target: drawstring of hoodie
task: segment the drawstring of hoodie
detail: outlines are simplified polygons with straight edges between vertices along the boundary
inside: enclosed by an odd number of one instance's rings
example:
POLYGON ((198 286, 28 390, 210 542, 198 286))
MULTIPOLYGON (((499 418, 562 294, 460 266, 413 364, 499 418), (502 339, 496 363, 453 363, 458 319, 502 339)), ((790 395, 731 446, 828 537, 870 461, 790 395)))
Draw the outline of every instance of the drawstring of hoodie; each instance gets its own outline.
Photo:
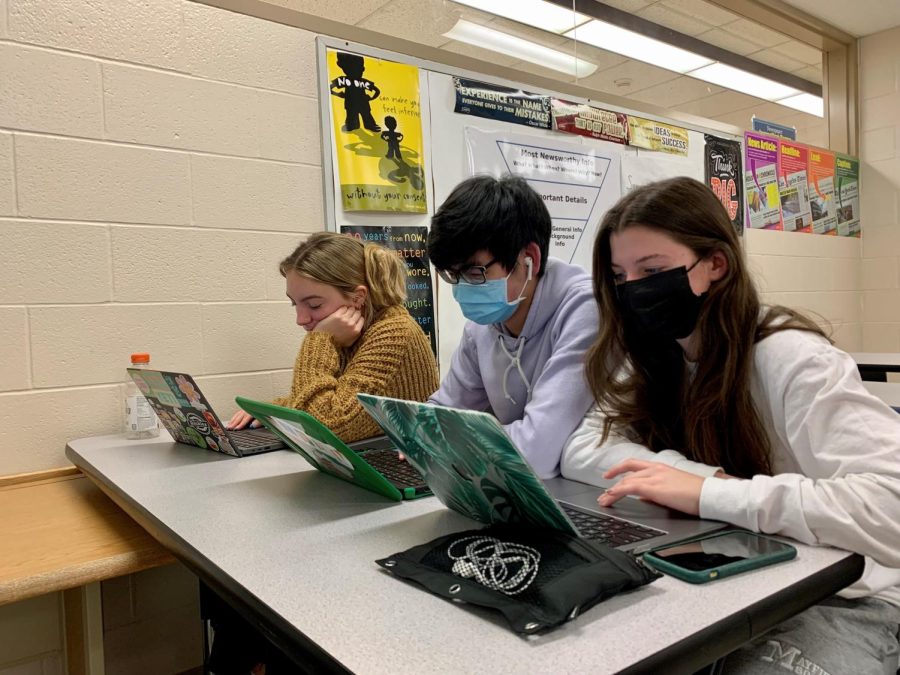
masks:
POLYGON ((529 381, 521 365, 521 356, 526 340, 523 336, 519 338, 517 349, 514 354, 507 349, 502 335, 498 335, 499 344, 502 350, 510 361, 504 372, 502 382, 502 388, 504 397, 514 405, 518 405, 516 401, 508 392, 507 383, 510 371, 515 367, 518 371, 521 379, 524 383, 526 388, 526 395, 530 397, 532 389, 529 381))

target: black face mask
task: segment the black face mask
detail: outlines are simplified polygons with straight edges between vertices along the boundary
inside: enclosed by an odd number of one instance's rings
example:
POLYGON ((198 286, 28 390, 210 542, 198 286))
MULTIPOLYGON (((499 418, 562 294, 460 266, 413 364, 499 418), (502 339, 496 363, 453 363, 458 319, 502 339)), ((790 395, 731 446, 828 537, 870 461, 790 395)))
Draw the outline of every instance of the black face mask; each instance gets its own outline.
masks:
POLYGON ((698 264, 699 260, 689 268, 681 267, 654 274, 645 278, 620 284, 616 288, 620 306, 626 322, 626 330, 642 341, 666 341, 684 338, 690 335, 695 329, 706 294, 698 296, 692 292, 687 273, 698 264))

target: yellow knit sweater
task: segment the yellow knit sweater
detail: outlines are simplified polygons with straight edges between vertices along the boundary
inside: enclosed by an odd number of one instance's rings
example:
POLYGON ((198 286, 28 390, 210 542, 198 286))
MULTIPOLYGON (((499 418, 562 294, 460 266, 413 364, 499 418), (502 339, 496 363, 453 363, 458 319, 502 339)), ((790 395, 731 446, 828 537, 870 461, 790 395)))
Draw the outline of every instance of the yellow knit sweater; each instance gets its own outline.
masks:
POLYGON ((439 386, 437 366, 428 338, 402 305, 384 309, 350 348, 337 347, 328 333, 314 331, 306 334, 295 363, 290 396, 275 399, 274 404, 306 411, 332 430, 343 441, 350 442, 383 434, 382 430, 371 418, 357 400, 356 393, 365 393, 424 402, 439 386))

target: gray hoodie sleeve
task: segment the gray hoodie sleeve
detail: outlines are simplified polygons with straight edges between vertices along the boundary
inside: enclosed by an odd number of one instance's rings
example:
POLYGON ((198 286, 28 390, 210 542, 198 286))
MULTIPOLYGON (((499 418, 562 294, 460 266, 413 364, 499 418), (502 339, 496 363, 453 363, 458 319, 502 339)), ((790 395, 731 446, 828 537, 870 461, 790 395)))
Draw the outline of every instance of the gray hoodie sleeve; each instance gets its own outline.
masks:
POLYGON ((471 334, 469 324, 464 329, 460 344, 453 354, 451 361, 451 365, 438 390, 429 399, 427 403, 449 407, 472 410, 485 411, 489 409, 489 401, 484 386, 478 362, 476 343, 471 334))
POLYGON ((532 383, 532 394, 524 409, 523 417, 503 427, 541 478, 549 478, 559 475, 560 456, 567 438, 579 425, 593 401, 585 376, 585 359, 587 350, 596 338, 598 328, 597 309, 593 301, 575 301, 564 304, 557 313, 552 328, 553 343, 551 354, 532 383))

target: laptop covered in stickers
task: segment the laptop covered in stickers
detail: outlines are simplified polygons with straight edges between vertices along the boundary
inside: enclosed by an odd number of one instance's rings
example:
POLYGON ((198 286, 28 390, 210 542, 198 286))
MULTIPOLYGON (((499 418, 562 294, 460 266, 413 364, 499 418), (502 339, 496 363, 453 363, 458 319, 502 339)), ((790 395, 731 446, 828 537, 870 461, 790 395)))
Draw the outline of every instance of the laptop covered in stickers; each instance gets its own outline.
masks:
POLYGON ((192 377, 188 374, 129 367, 127 371, 156 413, 160 421, 176 441, 182 443, 238 457, 281 449, 285 447, 284 443, 274 434, 266 429, 260 428, 237 430, 227 430, 192 377))
POLYGON ((395 446, 386 438, 380 437, 360 441, 347 445, 326 426, 306 412, 269 403, 250 400, 239 396, 235 400, 238 405, 282 439, 286 445, 302 456, 314 467, 320 471, 396 501, 430 496, 432 492, 420 474, 408 463, 401 460, 395 446))
POLYGON ((558 477, 541 480, 494 416, 485 413, 360 393, 357 397, 363 406, 425 479, 435 494, 447 507, 478 522, 522 524, 557 530, 634 553, 688 539, 726 527, 725 523, 697 518, 659 505, 627 497, 610 507, 600 507, 596 501, 604 488, 558 477))

